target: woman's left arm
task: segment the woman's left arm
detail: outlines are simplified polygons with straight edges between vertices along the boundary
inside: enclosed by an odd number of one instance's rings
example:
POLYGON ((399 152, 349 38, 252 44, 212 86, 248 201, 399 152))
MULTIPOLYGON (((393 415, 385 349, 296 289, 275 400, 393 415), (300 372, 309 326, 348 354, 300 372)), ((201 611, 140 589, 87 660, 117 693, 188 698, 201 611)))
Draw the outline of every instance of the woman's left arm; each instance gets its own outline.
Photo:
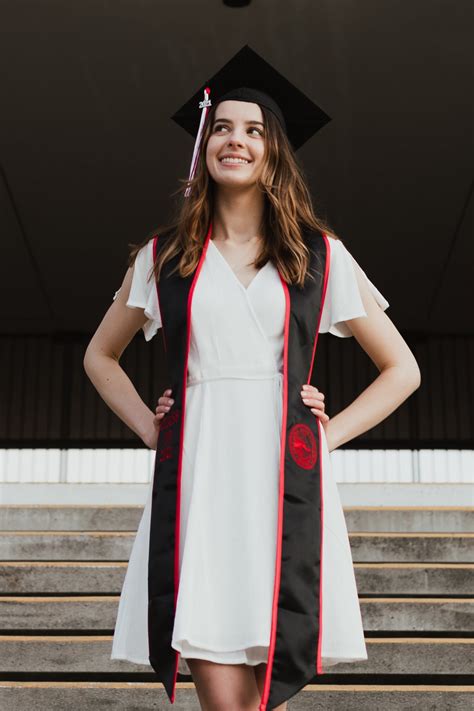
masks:
POLYGON ((421 373, 415 357, 398 330, 390 319, 377 303, 358 264, 353 263, 364 307, 368 317, 358 317, 345 322, 358 342, 376 366, 380 373, 377 377, 351 404, 328 420, 324 425, 329 452, 372 428, 385 419, 421 385, 421 373))

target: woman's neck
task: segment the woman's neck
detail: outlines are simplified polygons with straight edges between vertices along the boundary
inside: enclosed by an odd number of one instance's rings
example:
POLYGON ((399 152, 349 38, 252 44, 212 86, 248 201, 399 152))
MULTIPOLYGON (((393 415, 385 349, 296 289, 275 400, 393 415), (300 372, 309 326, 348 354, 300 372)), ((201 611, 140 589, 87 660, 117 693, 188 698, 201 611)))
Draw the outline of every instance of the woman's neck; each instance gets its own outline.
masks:
POLYGON ((261 227, 264 205, 264 196, 254 188, 240 191, 234 189, 227 190, 220 187, 216 194, 213 221, 213 229, 212 238, 221 241, 227 241, 235 244, 262 240, 261 227))

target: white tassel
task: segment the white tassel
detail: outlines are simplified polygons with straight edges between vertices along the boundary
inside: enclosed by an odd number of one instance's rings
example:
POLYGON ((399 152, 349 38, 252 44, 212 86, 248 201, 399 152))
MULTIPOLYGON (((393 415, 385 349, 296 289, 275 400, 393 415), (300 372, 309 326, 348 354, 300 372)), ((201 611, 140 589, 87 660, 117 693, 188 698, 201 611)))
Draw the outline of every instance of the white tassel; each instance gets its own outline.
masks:
MULTIPOLYGON (((207 114, 211 105, 211 101, 209 98, 211 88, 207 87, 204 90, 204 100, 199 103, 199 108, 202 109, 199 128, 194 147, 189 176, 188 183, 193 179, 196 171, 199 152, 201 141, 207 114)), ((188 185, 184 195, 188 197, 191 191, 191 187, 188 185)))

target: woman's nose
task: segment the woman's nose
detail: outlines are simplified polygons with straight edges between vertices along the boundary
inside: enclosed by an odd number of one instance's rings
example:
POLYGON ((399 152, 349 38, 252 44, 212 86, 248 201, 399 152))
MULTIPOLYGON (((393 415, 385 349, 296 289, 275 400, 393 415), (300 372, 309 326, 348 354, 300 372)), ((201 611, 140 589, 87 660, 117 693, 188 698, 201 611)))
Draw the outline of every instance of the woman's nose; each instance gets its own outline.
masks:
POLYGON ((237 144, 242 145, 242 140, 239 136, 237 132, 236 134, 228 138, 228 146, 233 145, 237 143, 237 144))

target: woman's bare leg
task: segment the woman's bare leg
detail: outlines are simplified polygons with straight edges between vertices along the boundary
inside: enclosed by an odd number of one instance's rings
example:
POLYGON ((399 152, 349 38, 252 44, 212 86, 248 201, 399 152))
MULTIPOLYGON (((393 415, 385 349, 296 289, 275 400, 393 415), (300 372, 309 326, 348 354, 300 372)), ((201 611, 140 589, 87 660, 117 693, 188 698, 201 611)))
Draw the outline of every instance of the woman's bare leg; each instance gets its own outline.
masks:
MULTIPOLYGON (((253 667, 258 688, 260 696, 260 698, 263 693, 264 683, 267 666, 266 662, 253 667)), ((274 711, 287 711, 287 701, 275 707, 274 711)))
POLYGON ((222 664, 196 658, 186 658, 187 663, 191 672, 202 711, 257 711, 260 703, 260 695, 252 667, 245 664, 222 664))

